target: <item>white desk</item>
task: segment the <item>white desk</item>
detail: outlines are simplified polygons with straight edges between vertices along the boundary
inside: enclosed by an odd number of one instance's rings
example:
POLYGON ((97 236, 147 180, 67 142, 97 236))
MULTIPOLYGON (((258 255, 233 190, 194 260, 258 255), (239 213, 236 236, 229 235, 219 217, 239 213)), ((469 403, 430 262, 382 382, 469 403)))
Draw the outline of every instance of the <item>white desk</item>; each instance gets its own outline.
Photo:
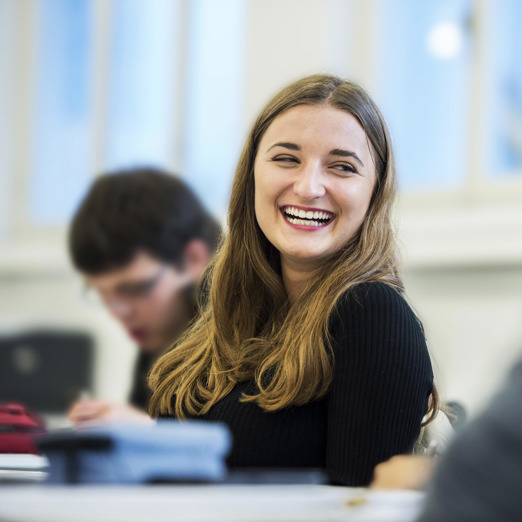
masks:
POLYGON ((0 487, 0 522, 164 522, 168 521, 201 522, 264 522, 268 521, 375 522, 413 522, 422 504, 424 494, 416 492, 378 492, 356 489, 314 485, 282 486, 253 485, 247 486, 226 485, 198 486, 161 486, 127 487, 114 486, 100 487, 85 486, 53 487, 38 485, 23 486, 5 485, 0 487), (355 505, 348 505, 355 499, 365 499, 355 505))

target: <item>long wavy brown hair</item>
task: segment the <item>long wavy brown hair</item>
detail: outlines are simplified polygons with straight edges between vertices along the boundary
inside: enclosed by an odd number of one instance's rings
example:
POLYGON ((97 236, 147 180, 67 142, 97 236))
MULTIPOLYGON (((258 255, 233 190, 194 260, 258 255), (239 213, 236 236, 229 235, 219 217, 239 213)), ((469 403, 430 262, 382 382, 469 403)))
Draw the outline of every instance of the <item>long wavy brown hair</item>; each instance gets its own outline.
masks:
MULTIPOLYGON (((266 411, 273 411, 293 405, 301 405, 325 395, 331 383, 334 363, 329 334, 329 320, 338 298, 352 287, 363 282, 384 282, 403 292, 403 284, 398 273, 395 240, 391 216, 396 190, 396 174, 389 132, 379 110, 368 94, 358 85, 330 75, 313 75, 297 81, 277 94, 258 117, 247 139, 236 170, 228 213, 228 232, 205 277, 209 284, 207 299, 199 317, 170 351, 161 357, 151 371, 149 383, 153 392, 149 412, 154 416, 164 413, 173 414, 178 418, 203 414, 233 389, 238 382, 255 379, 258 393, 243 396, 241 400, 255 402, 266 411), (336 253, 324 261, 296 303, 290 302, 282 280, 279 252, 266 238, 257 223, 254 208, 254 163, 261 138, 274 119, 287 110, 298 105, 326 105, 345 111, 357 118, 366 134, 376 169, 377 179, 365 219, 356 234, 336 253)), ((430 401, 430 413, 434 416, 439 405, 435 388, 430 401)))

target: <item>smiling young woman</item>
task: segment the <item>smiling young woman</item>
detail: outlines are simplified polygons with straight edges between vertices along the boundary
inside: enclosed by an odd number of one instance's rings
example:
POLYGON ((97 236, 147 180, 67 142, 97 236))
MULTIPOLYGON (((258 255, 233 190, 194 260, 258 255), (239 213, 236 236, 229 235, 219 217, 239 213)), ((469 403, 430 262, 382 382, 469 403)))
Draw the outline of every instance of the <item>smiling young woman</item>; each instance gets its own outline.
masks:
POLYGON ((200 319, 156 365, 150 375, 152 415, 223 421, 229 425, 235 441, 228 463, 232 467, 325 468, 334 484, 361 485, 369 483, 375 466, 393 455, 411 452, 426 412, 437 413, 437 402, 430 360, 420 323, 404 299, 402 282, 398 273, 391 214, 396 188, 396 178, 390 140, 384 121, 371 98, 359 86, 329 75, 316 75, 299 80, 279 93, 260 114, 247 140, 237 169, 229 208, 229 232, 208 273, 210 283, 209 298, 200 319))

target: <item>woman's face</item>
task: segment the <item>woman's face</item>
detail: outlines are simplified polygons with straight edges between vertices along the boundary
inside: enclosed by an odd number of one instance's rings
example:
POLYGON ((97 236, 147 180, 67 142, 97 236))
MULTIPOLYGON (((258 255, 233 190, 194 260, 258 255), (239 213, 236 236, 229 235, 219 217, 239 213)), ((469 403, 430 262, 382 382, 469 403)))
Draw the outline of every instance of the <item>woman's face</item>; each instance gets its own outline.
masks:
POLYGON ((255 210, 258 223, 266 237, 280 251, 282 264, 305 269, 314 269, 322 259, 340 250, 354 235, 363 221, 369 205, 376 179, 376 173, 366 134, 357 119, 347 112, 325 105, 300 105, 287 110, 276 118, 267 129, 259 145, 254 165, 255 183, 255 210))

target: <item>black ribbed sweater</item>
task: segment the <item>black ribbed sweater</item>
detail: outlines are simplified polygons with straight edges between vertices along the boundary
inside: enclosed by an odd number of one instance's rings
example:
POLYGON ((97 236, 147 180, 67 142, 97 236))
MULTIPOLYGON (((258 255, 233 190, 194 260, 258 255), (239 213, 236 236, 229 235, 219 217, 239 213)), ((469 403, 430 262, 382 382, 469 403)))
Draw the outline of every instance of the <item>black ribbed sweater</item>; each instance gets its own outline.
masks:
POLYGON ((339 300, 330 322, 334 356, 334 377, 327 395, 323 398, 304 405, 267 413, 256 404, 238 402, 244 392, 251 393, 256 390, 254 381, 241 383, 229 394, 213 406, 207 414, 197 417, 202 420, 226 422, 233 435, 233 447, 227 462, 230 468, 252 467, 297 468, 324 468, 332 483, 353 486, 365 485, 370 482, 375 465, 396 454, 410 453, 419 434, 421 421, 428 408, 428 399, 433 387, 433 377, 429 355, 419 321, 406 302, 396 290, 382 283, 367 283, 360 285, 339 300))

